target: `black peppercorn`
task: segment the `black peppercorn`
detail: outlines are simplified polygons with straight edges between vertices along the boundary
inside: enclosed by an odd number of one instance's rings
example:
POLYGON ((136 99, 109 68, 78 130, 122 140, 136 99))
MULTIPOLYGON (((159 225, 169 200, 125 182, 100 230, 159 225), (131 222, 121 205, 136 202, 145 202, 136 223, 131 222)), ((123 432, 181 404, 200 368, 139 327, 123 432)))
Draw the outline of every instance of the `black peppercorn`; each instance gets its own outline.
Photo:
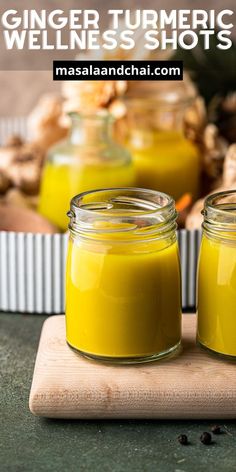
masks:
POLYGON ((222 431, 220 426, 219 425, 216 425, 212 426, 211 430, 213 434, 221 434, 222 431))
POLYGON ((183 434, 182 434, 178 436, 178 440, 180 444, 185 445, 189 444, 188 443, 188 439, 187 435, 183 434))
POLYGON ((211 434, 208 432, 203 432, 201 436, 200 435, 200 440, 203 444, 207 445, 211 444, 212 438, 211 439, 211 434))

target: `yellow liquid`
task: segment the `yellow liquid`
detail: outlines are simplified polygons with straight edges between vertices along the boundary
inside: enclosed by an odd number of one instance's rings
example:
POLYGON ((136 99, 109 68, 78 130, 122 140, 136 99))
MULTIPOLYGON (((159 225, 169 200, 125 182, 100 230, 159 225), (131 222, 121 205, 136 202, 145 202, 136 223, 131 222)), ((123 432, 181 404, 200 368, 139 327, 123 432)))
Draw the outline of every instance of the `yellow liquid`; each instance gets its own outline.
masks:
POLYGON ((199 263, 198 288, 198 339, 201 344, 210 349, 219 353, 232 356, 236 356, 236 241, 220 241, 204 235, 202 242, 199 263))
POLYGON ((66 215, 69 209, 70 200, 77 194, 85 191, 102 188, 127 187, 134 186, 135 182, 134 170, 132 164, 122 165, 118 166, 110 164, 90 165, 81 165, 81 163, 77 163, 72 159, 71 164, 58 165, 48 162, 46 164, 43 173, 40 193, 39 206, 39 212, 47 218, 61 229, 66 230, 68 226, 68 219, 66 215))
POLYGON ((132 142, 129 146, 133 157, 136 171, 137 187, 152 189, 164 192, 170 195, 177 200, 186 192, 192 194, 193 200, 197 198, 198 192, 200 169, 200 161, 198 152, 196 147, 179 132, 171 131, 156 131, 145 135, 141 132, 137 131, 133 137, 132 142))
POLYGON ((69 244, 67 264, 66 299, 66 325, 67 341, 71 346, 88 355, 109 358, 143 358, 167 352, 179 344, 181 333, 181 312, 180 275, 178 249, 176 242, 170 244, 160 241, 153 243, 136 243, 132 241, 132 250, 130 244, 122 245, 117 241, 113 246, 107 243, 106 247, 93 243, 84 243, 70 240, 69 244))

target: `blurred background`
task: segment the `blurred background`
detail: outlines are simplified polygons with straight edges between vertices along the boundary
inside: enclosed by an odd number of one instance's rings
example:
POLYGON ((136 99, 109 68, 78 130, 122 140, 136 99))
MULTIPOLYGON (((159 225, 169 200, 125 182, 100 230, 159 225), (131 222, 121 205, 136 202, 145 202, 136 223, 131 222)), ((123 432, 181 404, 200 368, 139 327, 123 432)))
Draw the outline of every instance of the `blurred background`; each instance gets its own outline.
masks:
MULTIPOLYGON (((35 51, 21 50, 7 51, 0 35, 0 84, 1 88, 0 117, 6 118, 0 121, 0 190, 2 203, 26 206, 40 213, 56 226, 53 231, 65 231, 67 227, 66 215, 70 198, 81 191, 110 186, 135 186, 160 190, 172 195, 176 201, 179 214, 178 226, 189 230, 201 228, 201 213, 203 198, 209 193, 236 186, 236 34, 235 27, 231 35, 233 42, 231 49, 223 50, 218 48, 217 34, 210 36, 210 46, 208 50, 204 49, 203 36, 199 35, 198 45, 193 49, 161 50, 149 51, 143 47, 143 34, 135 30, 135 48, 129 51, 118 49, 109 52, 101 48, 99 59, 149 60, 158 59, 183 60, 185 74, 183 81, 81 81, 52 82, 52 59, 77 58, 94 59, 94 52, 75 51, 35 51), (117 157, 116 143, 110 150, 107 130, 107 141, 98 140, 91 155, 90 143, 96 132, 83 116, 85 110, 96 115, 98 110, 109 111, 114 118, 113 135, 123 148, 124 155, 129 150, 134 168, 135 178, 123 164, 127 158, 117 157), (109 166, 101 150, 107 144, 107 153, 120 169, 122 177, 120 182, 116 173, 109 166), (55 219, 54 206, 59 203, 55 192, 64 198, 58 220, 55 219), (71 122, 68 115, 76 111, 84 120, 71 122), (87 142, 76 142, 82 127, 86 132, 87 142), (67 181, 66 185, 64 162, 67 155, 67 181), (48 212, 50 198, 52 202, 50 216, 48 212), (66 139, 67 144, 61 144, 61 139, 66 139), (49 198, 49 189, 53 195, 49 198), (43 200, 45 208, 40 206, 43 200)), ((25 9, 47 10, 60 9, 67 14, 69 9, 78 9, 78 1, 47 0, 37 1, 23 0, 19 3, 13 0, 10 5, 20 13, 25 9)), ((94 0, 90 6, 100 12, 100 31, 109 28, 107 10, 117 7, 117 2, 94 0)), ((206 9, 205 1, 180 1, 166 0, 164 9, 206 9)), ((130 11, 137 9, 163 9, 163 4, 149 0, 132 1, 128 5, 130 11)), ((234 9, 235 0, 230 0, 222 6, 221 0, 209 0, 207 10, 234 9)), ((1 0, 1 13, 9 8, 8 0, 1 0)), ((80 0, 79 9, 88 8, 86 0, 80 0)), ((128 3, 120 0, 119 9, 126 9, 128 3)), ((235 14, 230 19, 235 25, 235 14)), ((126 29, 121 22, 120 29, 126 29)), ((103 124, 105 130, 106 119, 103 124)))

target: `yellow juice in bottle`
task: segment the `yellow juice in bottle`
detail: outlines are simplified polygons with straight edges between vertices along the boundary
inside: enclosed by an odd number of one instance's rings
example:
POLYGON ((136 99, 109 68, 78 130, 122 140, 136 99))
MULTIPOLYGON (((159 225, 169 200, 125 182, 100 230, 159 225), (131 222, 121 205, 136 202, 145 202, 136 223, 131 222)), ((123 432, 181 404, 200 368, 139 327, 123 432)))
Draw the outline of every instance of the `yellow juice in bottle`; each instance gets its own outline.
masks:
POLYGON ((180 131, 168 130, 170 131, 154 131, 143 133, 133 131, 133 136, 129 146, 133 157, 135 168, 137 186, 145 188, 156 189, 171 195, 177 200, 185 193, 191 193, 193 200, 197 199, 199 188, 200 162, 198 150, 190 141, 186 139, 180 131))
POLYGON ((180 280, 178 251, 176 242, 166 247, 161 244, 149 253, 147 245, 145 253, 138 253, 138 246, 132 254, 128 249, 119 253, 115 248, 106 253, 96 251, 96 247, 83 245, 70 242, 69 246, 67 272, 67 303, 66 308, 67 318, 67 339, 70 345, 86 353, 104 357, 137 357, 150 356, 158 352, 167 351, 179 342, 180 334, 180 280))
MULTIPOLYGON (((153 231, 150 239, 149 231, 155 230, 145 226, 136 233, 135 228, 137 224, 145 225, 146 215, 141 216, 138 210, 127 210, 124 196, 118 199, 121 203, 115 211, 108 210, 111 221, 96 221, 93 227, 97 233, 92 241, 84 231, 77 236, 72 226, 68 250, 66 282, 66 335, 69 345, 89 356, 98 358, 141 361, 165 355, 176 349, 180 342, 181 328, 181 289, 179 255, 175 231, 159 233, 158 238, 153 231), (123 215, 128 222, 117 223, 116 219, 123 215)), ((107 201, 114 202, 121 191, 115 190, 115 197, 107 198, 108 194, 113 195, 112 191, 103 191, 103 195, 107 201)), ((102 200, 99 192, 95 192, 98 203, 102 200)), ((140 201, 144 206, 144 199, 141 194, 140 201)), ((131 188, 127 192, 132 195, 131 188)))
POLYGON ((69 209, 69 204, 72 197, 79 193, 93 189, 97 189, 105 187, 129 186, 133 186, 135 182, 135 176, 132 162, 127 162, 127 164, 115 165, 111 163, 89 165, 72 158, 70 162, 59 166, 49 162, 46 163, 42 177, 39 205, 39 212, 55 224, 62 230, 66 230, 68 225, 68 219, 66 215, 69 209))
POLYGON ((197 296, 198 314, 198 341, 205 347, 219 354, 236 357, 236 190, 234 191, 219 192, 208 197, 205 202, 204 211, 203 235, 199 257, 198 276, 198 292, 197 296))
POLYGON ((216 352, 232 356, 236 356, 236 239, 233 241, 221 241, 205 235, 202 240, 200 261, 199 266, 198 291, 198 340, 206 347, 216 352))

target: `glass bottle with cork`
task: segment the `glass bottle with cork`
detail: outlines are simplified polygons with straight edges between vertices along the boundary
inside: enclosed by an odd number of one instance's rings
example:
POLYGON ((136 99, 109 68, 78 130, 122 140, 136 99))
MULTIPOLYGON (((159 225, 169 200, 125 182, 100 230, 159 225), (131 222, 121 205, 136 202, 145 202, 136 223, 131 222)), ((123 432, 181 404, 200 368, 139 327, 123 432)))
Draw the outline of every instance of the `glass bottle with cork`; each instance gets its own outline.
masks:
POLYGON ((83 113, 70 113, 72 124, 70 133, 68 139, 53 146, 49 151, 43 171, 39 202, 39 212, 55 224, 62 230, 66 230, 68 221, 66 216, 69 206, 71 198, 78 193, 92 189, 108 187, 127 186, 133 186, 135 182, 134 169, 130 154, 126 149, 114 141, 112 131, 113 117, 105 110, 100 110, 86 113, 86 109, 83 113))
POLYGON ((171 195, 177 200, 186 193, 190 194, 193 201, 197 199, 199 192, 199 181, 201 166, 199 152, 196 145, 187 138, 184 132, 184 125, 186 113, 195 98, 195 91, 191 88, 180 85, 169 85, 151 82, 141 83, 137 86, 132 86, 126 100, 128 125, 125 140, 133 156, 136 174, 136 186, 161 191, 171 195))

